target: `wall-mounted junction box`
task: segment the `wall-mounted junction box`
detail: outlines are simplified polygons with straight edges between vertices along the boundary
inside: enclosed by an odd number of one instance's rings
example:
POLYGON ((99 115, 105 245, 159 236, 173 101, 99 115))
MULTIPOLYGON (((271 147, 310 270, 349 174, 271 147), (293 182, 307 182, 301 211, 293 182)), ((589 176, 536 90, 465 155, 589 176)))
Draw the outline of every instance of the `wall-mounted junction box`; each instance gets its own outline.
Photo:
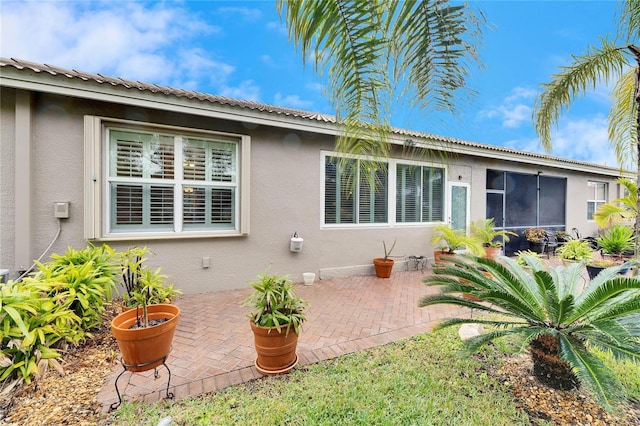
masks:
POLYGON ((70 202, 54 202, 54 216, 55 218, 64 219, 68 219, 70 214, 69 209, 70 211, 70 202))

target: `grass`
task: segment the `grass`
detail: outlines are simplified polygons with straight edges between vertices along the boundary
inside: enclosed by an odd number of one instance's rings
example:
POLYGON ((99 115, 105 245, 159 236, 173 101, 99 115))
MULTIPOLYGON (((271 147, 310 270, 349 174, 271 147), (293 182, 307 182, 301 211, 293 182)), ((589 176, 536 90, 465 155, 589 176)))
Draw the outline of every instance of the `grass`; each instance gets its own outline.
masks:
MULTIPOLYGON (((162 417, 171 416, 175 425, 219 425, 240 424, 263 425, 334 425, 338 424, 361 425, 381 424, 388 425, 493 425, 498 424, 525 425, 529 423, 525 414, 517 410, 513 399, 505 388, 485 373, 479 360, 463 352, 455 330, 451 329, 422 335, 365 351, 344 356, 337 359, 299 368, 284 376, 266 378, 234 387, 215 393, 173 402, 163 401, 155 404, 125 403, 112 417, 110 425, 156 425, 162 417)), ((488 347, 483 354, 494 362, 499 362, 499 352, 488 347)))

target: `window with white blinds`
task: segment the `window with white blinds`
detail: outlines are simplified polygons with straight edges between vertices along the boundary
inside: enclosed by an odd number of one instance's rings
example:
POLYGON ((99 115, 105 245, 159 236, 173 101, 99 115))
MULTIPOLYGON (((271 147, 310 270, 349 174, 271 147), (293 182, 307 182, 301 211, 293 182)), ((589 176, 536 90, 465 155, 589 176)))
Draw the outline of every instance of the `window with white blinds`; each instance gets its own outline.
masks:
POLYGON ((397 164, 396 169, 396 222, 402 223, 442 221, 444 212, 444 170, 440 168, 403 164, 397 164))
POLYGON ((239 196, 238 159, 239 141, 232 138, 195 137, 171 133, 112 128, 108 128, 108 175, 107 180, 110 211, 108 219, 108 228, 110 233, 135 232, 174 232, 236 230, 239 196))
POLYGON ((445 213, 445 169, 441 167, 426 166, 416 162, 409 163, 405 160, 389 159, 384 162, 379 162, 368 159, 344 157, 327 153, 323 155, 324 186, 322 203, 324 224, 331 227, 374 224, 385 225, 426 223, 443 221, 445 213))
POLYGON ((325 156, 324 224, 371 224, 388 222, 388 178, 386 165, 379 162, 325 156))

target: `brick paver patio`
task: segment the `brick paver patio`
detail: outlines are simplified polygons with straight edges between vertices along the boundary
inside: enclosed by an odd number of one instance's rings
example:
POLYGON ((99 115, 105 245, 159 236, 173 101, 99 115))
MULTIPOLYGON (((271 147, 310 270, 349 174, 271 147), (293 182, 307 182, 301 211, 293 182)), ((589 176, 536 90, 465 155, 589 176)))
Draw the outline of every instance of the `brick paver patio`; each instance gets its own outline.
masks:
MULTIPOLYGON (((381 279, 374 276, 359 276, 340 279, 318 280, 311 286, 298 285, 297 293, 311 304, 298 345, 299 365, 311 364, 356 351, 377 346, 431 330, 438 320, 460 314, 460 308, 446 306, 418 307, 418 301, 424 295, 439 291, 423 284, 424 271, 394 271, 390 279, 381 279)), ((175 399, 201 394, 262 377, 254 366, 255 351, 246 308, 240 304, 250 291, 248 285, 246 289, 182 296, 176 303, 181 309, 181 318, 175 333, 172 351, 166 362, 172 373, 170 390, 175 394, 175 399)), ((160 366, 157 380, 153 371, 138 373, 125 372, 117 384, 124 399, 153 402, 165 397, 167 370, 160 366)), ((118 400, 114 384, 122 368, 118 362, 104 384, 97 399, 107 411, 110 405, 118 400)))

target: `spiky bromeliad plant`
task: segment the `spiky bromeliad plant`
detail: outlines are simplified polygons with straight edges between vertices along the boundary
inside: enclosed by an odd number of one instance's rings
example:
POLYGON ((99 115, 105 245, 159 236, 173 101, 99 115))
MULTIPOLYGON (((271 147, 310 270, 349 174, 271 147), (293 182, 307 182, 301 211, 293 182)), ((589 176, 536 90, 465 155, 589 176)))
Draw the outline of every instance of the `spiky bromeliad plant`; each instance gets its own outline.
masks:
POLYGON ((534 366, 534 374, 541 382, 556 388, 568 389, 583 384, 593 392, 603 406, 608 408, 624 390, 615 375, 591 350, 600 349, 620 359, 629 358, 640 362, 640 278, 617 276, 620 267, 607 268, 582 291, 582 266, 578 264, 554 268, 546 267, 542 261, 533 257, 526 258, 530 271, 525 270, 513 260, 505 258, 500 263, 487 259, 464 256, 451 260, 451 264, 434 267, 434 274, 423 280, 428 286, 441 286, 441 294, 424 296, 418 305, 453 304, 500 315, 495 318, 454 318, 443 321, 438 328, 467 323, 485 324, 496 328, 468 341, 471 350, 475 350, 494 339, 513 334, 521 334, 529 346, 534 366), (463 293, 470 293, 488 304, 469 300, 459 295, 463 293), (480 269, 490 272, 491 277, 486 276, 480 269))

